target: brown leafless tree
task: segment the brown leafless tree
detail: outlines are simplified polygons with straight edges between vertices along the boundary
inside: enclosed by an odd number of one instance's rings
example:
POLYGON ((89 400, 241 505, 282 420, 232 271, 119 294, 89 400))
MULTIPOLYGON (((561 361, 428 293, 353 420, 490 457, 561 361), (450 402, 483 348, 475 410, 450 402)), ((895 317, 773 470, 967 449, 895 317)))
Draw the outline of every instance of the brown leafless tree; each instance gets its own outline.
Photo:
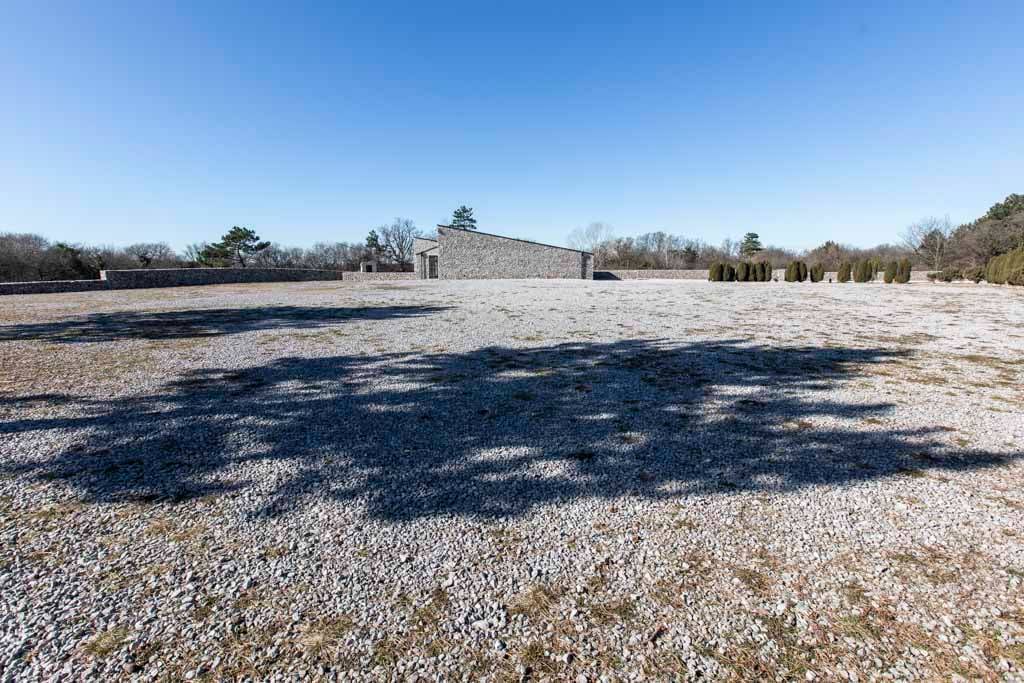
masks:
POLYGON ((902 242, 915 253, 931 270, 941 271, 946 260, 946 256, 954 229, 948 216, 942 218, 934 217, 926 217, 910 225, 901 235, 902 242))
POLYGON ((421 235, 421 231, 415 226, 414 222, 408 219, 396 218, 391 224, 378 227, 376 232, 381 250, 386 259, 403 266, 412 263, 413 253, 413 242, 415 238, 421 235))

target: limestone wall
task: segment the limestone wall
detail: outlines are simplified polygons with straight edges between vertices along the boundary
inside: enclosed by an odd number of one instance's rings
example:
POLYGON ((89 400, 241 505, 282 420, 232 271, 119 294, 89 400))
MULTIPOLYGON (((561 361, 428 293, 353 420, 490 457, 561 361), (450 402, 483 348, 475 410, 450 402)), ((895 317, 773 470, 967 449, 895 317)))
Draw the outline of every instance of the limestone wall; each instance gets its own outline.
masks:
POLYGON ((345 282, 352 281, 381 281, 408 280, 419 279, 419 275, 415 272, 375 272, 371 273, 353 272, 345 271, 342 278, 345 282))
POLYGON ((0 295, 15 295, 61 293, 83 292, 101 290, 106 290, 108 287, 106 282, 102 280, 84 280, 82 281, 45 281, 14 283, 0 283, 0 295))
POLYGON ((272 268, 187 268, 183 269, 147 269, 102 271, 101 276, 107 282, 109 289, 128 289, 249 283, 319 281, 343 279, 343 273, 339 271, 304 269, 272 268))

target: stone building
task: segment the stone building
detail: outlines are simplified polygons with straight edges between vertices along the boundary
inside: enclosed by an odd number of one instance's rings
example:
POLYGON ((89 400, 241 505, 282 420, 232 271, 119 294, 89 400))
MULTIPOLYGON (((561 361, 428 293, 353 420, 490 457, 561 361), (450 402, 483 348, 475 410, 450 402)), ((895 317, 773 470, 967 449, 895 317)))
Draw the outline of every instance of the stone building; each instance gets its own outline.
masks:
POLYGON ((417 238, 414 243, 414 269, 418 279, 523 279, 532 278, 593 279, 593 255, 587 252, 446 226, 437 226, 437 240, 417 238))

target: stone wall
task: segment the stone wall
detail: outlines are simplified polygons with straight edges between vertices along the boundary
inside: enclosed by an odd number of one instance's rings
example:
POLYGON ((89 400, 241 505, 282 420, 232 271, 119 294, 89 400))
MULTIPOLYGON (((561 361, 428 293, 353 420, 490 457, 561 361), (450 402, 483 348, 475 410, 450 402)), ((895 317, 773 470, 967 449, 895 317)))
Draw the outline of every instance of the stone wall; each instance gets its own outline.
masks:
POLYGON ((101 275, 110 289, 127 289, 250 283, 291 282, 334 280, 343 280, 343 273, 339 271, 304 269, 270 268, 188 268, 184 269, 147 269, 103 271, 101 275))
POLYGON ((699 280, 708 280, 708 270, 607 270, 593 272, 593 280, 623 280, 646 279, 676 279, 699 280))
POLYGON ((585 252, 455 228, 439 228, 439 279, 511 279, 542 278, 589 279, 592 275, 592 256, 585 252))
POLYGON ((102 280, 84 280, 82 281, 45 281, 14 283, 0 283, 0 295, 18 295, 83 292, 109 289, 107 283, 102 280))
POLYGON ((347 282, 350 281, 381 281, 404 280, 410 280, 419 279, 419 275, 414 272, 375 272, 371 273, 353 272, 343 272, 343 280, 347 282))
MULTIPOLYGON (((709 271, 705 270, 607 270, 593 272, 593 279, 598 280, 668 279, 707 280, 709 271)), ((927 271, 913 271, 911 275, 911 282, 927 282, 927 271)), ((785 276, 785 269, 775 269, 773 273, 773 278, 777 278, 779 282, 784 282, 785 276)), ((825 272, 823 282, 827 283, 830 278, 838 284, 838 277, 836 272, 825 272)), ((883 282, 881 273, 877 277, 878 282, 883 282)))
MULTIPOLYGON (((82 292, 115 289, 129 289, 250 283, 293 282, 335 280, 342 280, 347 273, 336 271, 305 269, 265 268, 196 268, 192 269, 146 269, 101 271, 101 278, 97 280, 67 281, 46 281, 22 283, 0 283, 0 295, 82 292)), ((406 279, 414 277, 413 272, 399 273, 376 273, 372 275, 391 276, 406 279)))

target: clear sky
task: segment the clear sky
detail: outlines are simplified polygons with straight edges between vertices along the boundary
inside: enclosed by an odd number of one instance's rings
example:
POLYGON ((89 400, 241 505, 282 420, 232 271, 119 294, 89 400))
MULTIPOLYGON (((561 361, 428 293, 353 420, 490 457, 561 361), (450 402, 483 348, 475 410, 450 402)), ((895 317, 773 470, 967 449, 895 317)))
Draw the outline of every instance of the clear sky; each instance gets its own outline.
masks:
POLYGON ((0 231, 35 231, 54 239, 113 244, 163 240, 175 246, 217 237, 233 224, 253 227, 266 239, 300 247, 321 240, 362 241, 369 229, 401 215, 429 229, 462 203, 474 206, 481 230, 563 244, 570 229, 600 219, 625 235, 660 229, 716 243, 754 229, 766 243, 809 248, 829 238, 862 246, 892 240, 907 223, 926 215, 949 215, 954 222, 971 220, 1008 194, 1024 189, 1024 2, 770 2, 692 4, 677 2, 321 2, 8 2, 0 13, 0 231))

